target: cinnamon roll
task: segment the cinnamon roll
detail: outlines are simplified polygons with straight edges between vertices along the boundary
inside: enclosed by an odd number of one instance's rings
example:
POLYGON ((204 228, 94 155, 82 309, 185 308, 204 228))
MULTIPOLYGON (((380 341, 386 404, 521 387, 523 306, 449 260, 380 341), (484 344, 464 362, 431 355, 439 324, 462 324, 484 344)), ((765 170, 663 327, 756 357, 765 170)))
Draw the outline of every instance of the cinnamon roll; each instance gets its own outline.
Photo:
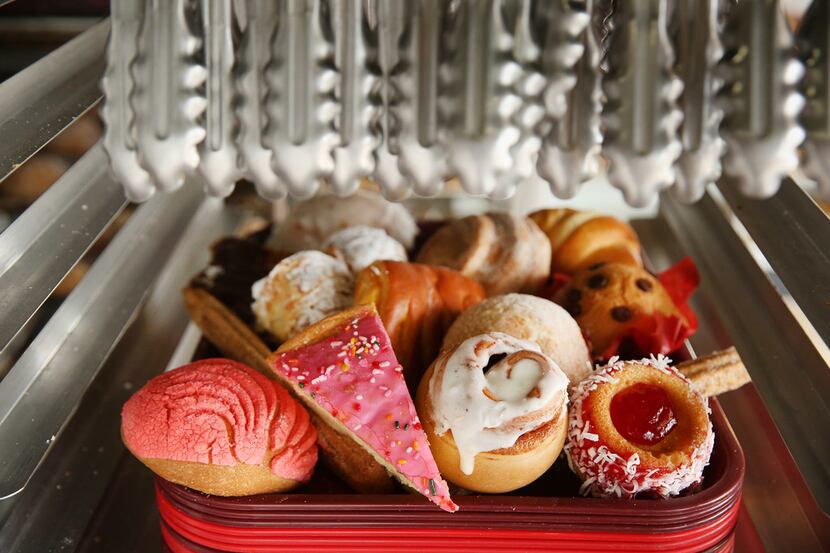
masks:
POLYGON ((535 343, 494 332, 469 338, 452 350, 443 352, 430 367, 420 384, 416 399, 416 406, 439 469, 447 480, 469 490, 487 493, 502 493, 517 489, 537 479, 554 463, 562 448, 566 432, 568 379, 554 361, 543 353, 535 343))

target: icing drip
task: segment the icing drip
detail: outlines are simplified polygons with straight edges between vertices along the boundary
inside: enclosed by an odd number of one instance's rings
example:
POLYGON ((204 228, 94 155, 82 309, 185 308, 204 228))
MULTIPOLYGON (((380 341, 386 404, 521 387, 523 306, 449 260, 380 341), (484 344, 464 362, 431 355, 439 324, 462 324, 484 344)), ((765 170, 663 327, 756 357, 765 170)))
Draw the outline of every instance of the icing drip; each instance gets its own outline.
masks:
POLYGON ((477 453, 512 447, 521 436, 552 420, 566 406, 568 379, 554 361, 542 353, 535 343, 517 339, 502 333, 491 333, 473 337, 460 344, 455 350, 439 359, 429 385, 432 402, 436 434, 443 435, 450 430, 459 452, 461 470, 466 474, 472 474, 477 453), (507 355, 488 370, 484 372, 491 358, 501 354, 507 355))

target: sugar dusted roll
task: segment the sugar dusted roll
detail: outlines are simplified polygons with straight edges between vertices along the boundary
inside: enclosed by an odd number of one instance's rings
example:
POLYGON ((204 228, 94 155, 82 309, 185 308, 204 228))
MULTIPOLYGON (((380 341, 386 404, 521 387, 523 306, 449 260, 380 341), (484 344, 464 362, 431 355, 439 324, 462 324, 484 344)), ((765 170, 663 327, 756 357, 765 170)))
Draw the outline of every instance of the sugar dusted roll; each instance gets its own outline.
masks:
POLYGON ((253 302, 252 307, 258 327, 270 332, 279 342, 284 341, 316 322, 351 305, 353 292, 353 276, 343 261, 319 251, 302 251, 285 258, 276 265, 266 277, 254 283, 252 287, 253 302))
POLYGON ((406 251, 402 244, 390 236, 382 229, 365 226, 353 226, 339 231, 330 236, 324 243, 324 249, 331 252, 334 256, 342 259, 353 273, 357 273, 366 267, 379 260, 386 260, 406 262, 408 258, 406 251))
POLYGON ((579 384, 571 396, 572 403, 568 422, 568 442, 565 449, 570 467, 583 480, 582 493, 596 496, 630 498, 640 494, 655 494, 662 497, 676 496, 687 488, 700 482, 713 449, 714 435, 706 401, 671 364, 668 358, 659 356, 637 361, 620 361, 615 359, 579 384))
POLYGON ((317 460, 316 432, 305 409, 280 385, 247 366, 225 359, 210 359, 189 364, 152 379, 128 400, 122 410, 122 439, 131 453, 162 478, 213 495, 238 496, 287 491, 310 479, 317 460))
POLYGON ((520 488, 537 479, 553 464, 561 451, 566 433, 568 379, 554 361, 542 353, 538 345, 500 333, 489 333, 467 339, 455 348, 440 355, 426 373, 418 389, 416 405, 438 466, 447 480, 469 490, 487 493, 504 493, 520 488))

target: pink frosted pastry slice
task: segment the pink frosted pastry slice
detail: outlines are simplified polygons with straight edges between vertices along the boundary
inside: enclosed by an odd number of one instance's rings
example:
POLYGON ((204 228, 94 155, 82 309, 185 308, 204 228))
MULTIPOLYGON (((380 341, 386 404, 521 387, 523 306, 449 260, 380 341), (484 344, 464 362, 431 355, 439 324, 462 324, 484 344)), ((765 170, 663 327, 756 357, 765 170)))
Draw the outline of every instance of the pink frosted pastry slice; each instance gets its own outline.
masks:
POLYGON ((446 511, 455 512, 458 508, 451 499, 445 482, 439 472, 404 379, 387 334, 373 306, 359 306, 330 317, 312 326, 282 345, 269 361, 276 374, 289 383, 308 407, 341 432, 345 432, 370 453, 404 484, 414 489, 446 511))
POLYGON ((153 378, 127 401, 122 410, 122 439, 129 450, 143 463, 163 478, 214 495, 237 496, 286 491, 310 479, 317 460, 316 432, 305 409, 279 384, 245 365, 225 359, 209 359, 189 364, 153 378))

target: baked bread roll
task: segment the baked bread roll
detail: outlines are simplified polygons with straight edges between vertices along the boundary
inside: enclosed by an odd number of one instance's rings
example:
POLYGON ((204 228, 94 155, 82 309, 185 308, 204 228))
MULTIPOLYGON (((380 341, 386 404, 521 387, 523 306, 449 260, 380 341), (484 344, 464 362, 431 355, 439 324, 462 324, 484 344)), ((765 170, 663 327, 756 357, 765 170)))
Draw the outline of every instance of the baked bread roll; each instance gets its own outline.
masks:
POLYGON ((279 262, 264 279, 255 282, 252 288, 253 303, 252 307, 258 326, 271 333, 279 342, 286 340, 312 324, 351 305, 353 290, 353 276, 343 261, 318 251, 303 251, 290 256, 279 262))
POLYGON ((450 327, 445 336, 442 351, 452 350, 470 337, 491 332, 500 332, 538 344, 544 354, 553 359, 567 376, 571 384, 576 384, 592 371, 590 352, 577 323, 564 309, 549 300, 524 294, 507 294, 486 299, 463 312, 450 327))
POLYGON ((390 261, 379 261, 366 268, 358 275, 355 286, 355 305, 374 304, 390 337, 397 358, 404 369, 404 375, 411 390, 415 389, 423 373, 440 351, 442 341, 447 330, 459 314, 484 298, 484 290, 477 282, 450 269, 419 264, 390 261))
POLYGON ((402 244, 390 236, 382 229, 365 226, 354 226, 335 232, 324 242, 324 250, 343 260, 353 273, 357 273, 378 260, 407 261, 408 259, 406 251, 402 244))
POLYGON ((283 344, 269 359, 270 366, 281 381, 290 386, 301 400, 324 421, 369 453, 405 486, 423 495, 442 509, 452 512, 458 509, 450 497, 446 482, 441 477, 402 375, 402 369, 396 358, 387 335, 373 305, 355 307, 324 319, 283 344))
POLYGON ((310 479, 317 460, 316 432, 305 409, 281 386, 245 365, 224 359, 210 359, 189 364, 154 378, 133 395, 123 407, 121 434, 126 447, 143 463, 162 478, 213 495, 238 496, 287 491, 310 479))
MULTIPOLYGON (((604 358, 610 350, 615 350, 622 338, 629 336, 632 330, 643 326, 643 319, 653 317, 658 314, 667 317, 675 317, 682 321, 687 320, 658 279, 643 269, 625 264, 598 264, 591 269, 576 273, 556 294, 554 299, 574 317, 590 343, 594 357, 604 358)), ((669 352, 640 352, 644 354, 669 352)))
POLYGON ((0 183, 0 209, 11 211, 23 210, 35 201, 55 182, 65 173, 70 166, 62 157, 47 153, 39 152, 23 164, 0 183))
POLYGON ((274 249, 291 253, 304 250, 322 249, 326 239, 334 233, 345 228, 355 226, 367 226, 382 229, 409 250, 413 247, 418 225, 403 205, 387 201, 379 194, 366 191, 360 191, 353 195, 343 198, 331 195, 318 196, 295 205, 289 215, 279 226, 269 242, 274 249))
POLYGON ((586 269, 600 262, 625 264, 642 267, 641 248, 636 232, 626 223, 613 217, 591 212, 568 209, 545 209, 531 213, 530 217, 548 237, 552 251, 552 271, 570 274, 586 269))
POLYGON ((92 148, 100 139, 102 131, 101 123, 96 109, 94 109, 76 119, 50 141, 44 148, 48 151, 71 158, 79 158, 92 148))
POLYGON ((658 495, 662 497, 676 496, 688 487, 700 482, 713 448, 714 436, 707 403, 678 371, 669 365, 671 360, 661 355, 638 361, 617 361, 601 369, 581 383, 573 393, 568 426, 568 443, 565 449, 570 467, 583 480, 582 493, 598 496, 631 498, 642 493, 658 495))
POLYGON ((489 333, 467 339, 455 348, 441 354, 429 368, 418 389, 416 405, 441 474, 451 482, 469 490, 486 493, 502 493, 512 491, 533 482, 553 464, 561 451, 566 433, 568 379, 553 360, 542 353, 536 344, 501 333, 489 333))
POLYGON ((550 273, 550 243, 534 222, 527 218, 505 213, 491 213, 483 215, 470 216, 448 223, 429 238, 418 254, 417 262, 448 267, 480 282, 489 296, 513 292, 536 292, 543 286, 550 273))

